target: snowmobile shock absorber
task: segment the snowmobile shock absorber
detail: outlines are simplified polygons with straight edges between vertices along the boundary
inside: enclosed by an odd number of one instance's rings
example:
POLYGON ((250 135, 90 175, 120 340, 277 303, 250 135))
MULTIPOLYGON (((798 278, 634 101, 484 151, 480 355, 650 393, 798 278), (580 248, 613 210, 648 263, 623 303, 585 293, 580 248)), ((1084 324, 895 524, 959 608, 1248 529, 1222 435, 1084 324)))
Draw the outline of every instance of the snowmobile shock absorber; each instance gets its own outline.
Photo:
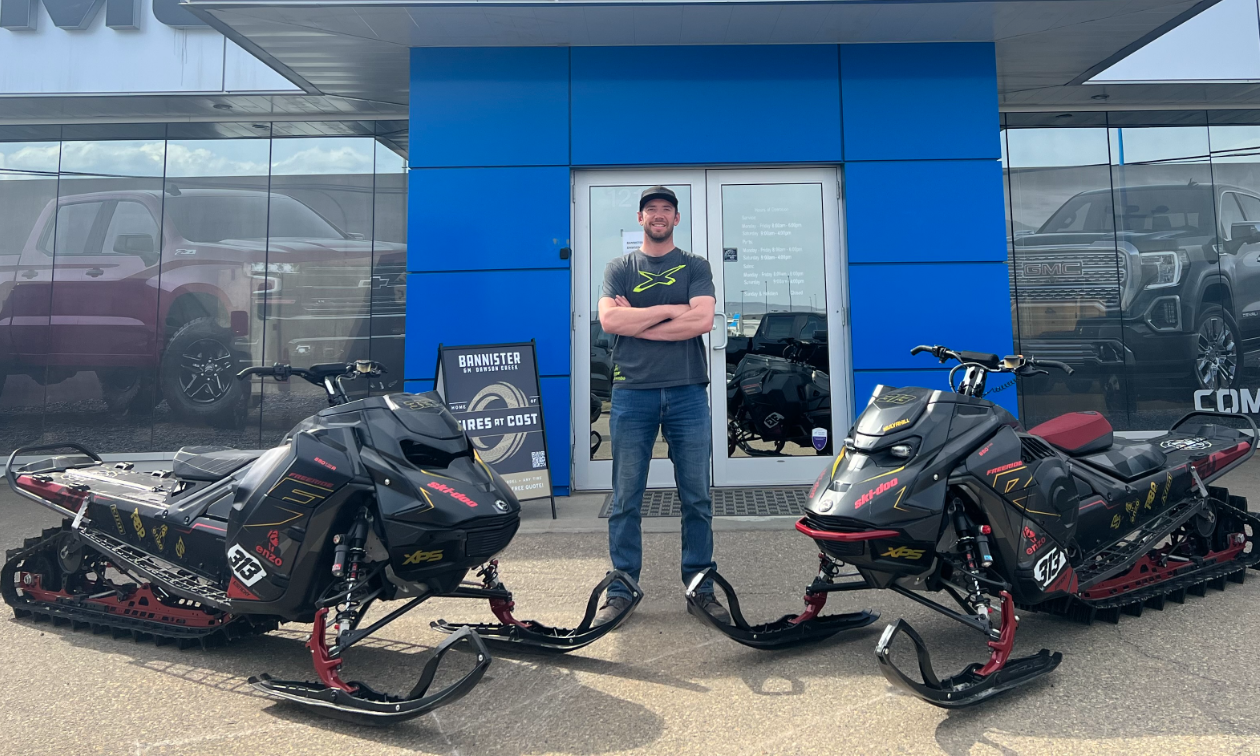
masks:
POLYGON ((366 555, 365 548, 368 530, 367 512, 361 508, 348 533, 342 536, 337 544, 338 554, 344 547, 344 556, 342 560, 334 558, 334 574, 345 579, 344 601, 338 603, 338 609, 334 627, 337 632, 339 640, 357 626, 360 615, 360 603, 366 610, 366 604, 371 602, 371 595, 364 602, 355 596, 360 581, 363 561, 366 555), (339 565, 341 574, 337 575, 339 565))
POLYGON ((976 537, 976 543, 979 554, 981 566, 986 568, 991 566, 994 560, 992 556, 989 536, 992 532, 990 526, 986 524, 980 526, 978 535, 976 537))

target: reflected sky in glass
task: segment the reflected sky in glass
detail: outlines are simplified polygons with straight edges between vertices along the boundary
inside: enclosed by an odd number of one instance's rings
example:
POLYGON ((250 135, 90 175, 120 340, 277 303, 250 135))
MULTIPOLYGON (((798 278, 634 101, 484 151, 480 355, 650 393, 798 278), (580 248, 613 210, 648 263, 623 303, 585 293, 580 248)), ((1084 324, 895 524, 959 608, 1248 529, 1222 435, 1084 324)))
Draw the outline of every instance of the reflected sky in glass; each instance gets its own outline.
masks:
POLYGON ((271 161, 272 175, 368 174, 374 173, 374 150, 375 140, 371 137, 320 137, 316 138, 278 138, 273 140, 271 161))

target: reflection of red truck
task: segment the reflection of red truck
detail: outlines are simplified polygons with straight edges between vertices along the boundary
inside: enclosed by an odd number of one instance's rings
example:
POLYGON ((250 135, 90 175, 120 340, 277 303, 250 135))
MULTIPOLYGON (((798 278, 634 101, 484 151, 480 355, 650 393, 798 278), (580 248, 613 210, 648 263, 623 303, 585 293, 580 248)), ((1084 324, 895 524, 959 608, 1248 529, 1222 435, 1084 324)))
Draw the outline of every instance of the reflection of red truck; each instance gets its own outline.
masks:
POLYGON ((173 413, 185 418, 225 423, 242 416, 245 404, 241 388, 232 377, 242 364, 282 361, 300 364, 366 357, 368 336, 387 337, 401 345, 404 311, 404 247, 345 233, 294 197, 247 190, 168 188, 164 191, 116 191, 64 196, 44 207, 20 255, 0 254, 0 372, 29 375, 39 383, 56 383, 84 370, 97 372, 105 401, 116 411, 165 398, 173 413))

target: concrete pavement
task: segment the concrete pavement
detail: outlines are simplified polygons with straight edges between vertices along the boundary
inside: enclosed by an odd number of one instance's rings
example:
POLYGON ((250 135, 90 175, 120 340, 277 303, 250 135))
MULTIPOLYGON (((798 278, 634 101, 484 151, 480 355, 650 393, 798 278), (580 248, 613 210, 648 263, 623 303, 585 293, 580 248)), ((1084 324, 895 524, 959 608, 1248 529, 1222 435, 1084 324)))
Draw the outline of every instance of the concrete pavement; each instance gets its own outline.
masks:
MULTIPOLYGON (((939 672, 948 674, 986 655, 980 636, 901 597, 883 592, 837 596, 833 610, 873 607, 884 614, 874 626, 811 647, 776 653, 745 649, 701 625, 684 611, 678 564, 677 520, 646 520, 644 601, 631 621, 615 634, 571 656, 543 657, 498 653, 484 681, 467 697, 431 715, 383 730, 324 720, 257 694, 244 681, 264 670, 280 678, 313 679, 303 626, 289 625, 274 633, 221 649, 181 651, 6 617, 0 620, 0 662, 10 686, 0 713, 0 754, 243 754, 414 753, 521 756, 528 754, 809 754, 1260 753, 1260 698, 1254 695, 1251 661, 1259 654, 1260 572, 1245 584, 1111 625, 1086 627, 1035 614, 1024 614, 1015 653, 1027 654, 1045 646, 1066 654, 1060 669, 1026 688, 975 709, 947 712, 893 691, 876 669, 872 649, 886 620, 907 617, 933 648, 939 672)), ((501 558, 504 580, 517 593, 518 615, 556 624, 576 623, 590 588, 607 569, 603 522, 595 517, 602 496, 561 499, 562 520, 550 521, 545 502, 528 503, 522 533, 501 558)), ((717 560, 755 622, 799 610, 801 590, 816 568, 812 546, 782 518, 719 519, 715 534, 717 560)), ((438 598, 348 652, 344 676, 397 692, 411 689, 428 650, 441 639, 428 621, 490 619, 480 603, 438 598)), ((6 494, 0 500, 0 539, 7 548, 51 521, 38 509, 6 494)), ((1257 475, 1249 470, 1228 483, 1260 502, 1257 475)))

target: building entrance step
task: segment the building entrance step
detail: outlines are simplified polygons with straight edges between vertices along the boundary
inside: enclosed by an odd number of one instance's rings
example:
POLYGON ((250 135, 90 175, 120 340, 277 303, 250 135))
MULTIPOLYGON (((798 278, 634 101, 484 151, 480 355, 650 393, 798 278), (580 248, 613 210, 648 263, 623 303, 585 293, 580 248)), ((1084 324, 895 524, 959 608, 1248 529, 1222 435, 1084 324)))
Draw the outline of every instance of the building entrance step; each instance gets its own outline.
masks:
MULTIPOLYGON (((794 487, 730 488, 712 488, 713 516, 801 516, 808 501, 809 486, 794 487)), ((681 503, 675 489, 653 489, 645 492, 641 511, 643 517, 681 517, 681 503)), ((610 516, 614 497, 610 492, 605 498, 599 517, 606 518, 610 516)))

